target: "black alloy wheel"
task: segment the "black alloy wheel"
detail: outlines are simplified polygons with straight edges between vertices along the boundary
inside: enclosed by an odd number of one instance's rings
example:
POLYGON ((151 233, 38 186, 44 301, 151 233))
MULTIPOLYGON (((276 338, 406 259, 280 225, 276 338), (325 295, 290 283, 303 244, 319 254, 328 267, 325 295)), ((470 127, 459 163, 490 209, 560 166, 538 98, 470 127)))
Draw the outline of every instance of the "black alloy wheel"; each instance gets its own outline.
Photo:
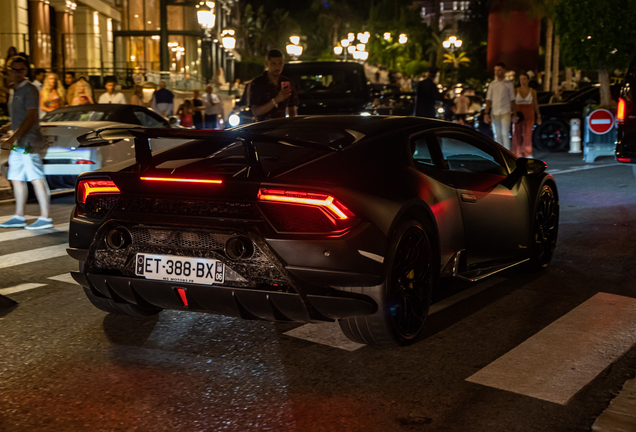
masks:
POLYGON ((431 267, 431 248, 426 235, 421 227, 412 226, 402 235, 396 250, 390 275, 390 279, 387 289, 387 301, 388 311, 395 329, 400 337, 408 340, 417 336, 422 329, 428 313, 430 298, 430 294, 427 288, 427 277, 431 267))
POLYGON ((549 264, 552 258, 556 245, 558 232, 559 212, 559 205, 555 194, 551 186, 545 184, 542 188, 535 206, 531 244, 531 258, 533 265, 537 268, 546 268, 549 264))
POLYGON ((355 342, 386 347, 405 346, 418 341, 428 315, 439 259, 432 244, 430 234, 419 221, 408 220, 401 223, 395 231, 386 261, 387 270, 384 282, 380 285, 369 287, 353 287, 346 290, 371 297, 378 305, 377 311, 370 315, 339 320, 340 328, 349 339, 355 342))
POLYGON ((541 125, 537 126, 534 132, 534 146, 540 150, 556 152, 565 150, 569 144, 570 136, 569 126, 562 122, 561 120, 552 119, 544 122, 541 125))

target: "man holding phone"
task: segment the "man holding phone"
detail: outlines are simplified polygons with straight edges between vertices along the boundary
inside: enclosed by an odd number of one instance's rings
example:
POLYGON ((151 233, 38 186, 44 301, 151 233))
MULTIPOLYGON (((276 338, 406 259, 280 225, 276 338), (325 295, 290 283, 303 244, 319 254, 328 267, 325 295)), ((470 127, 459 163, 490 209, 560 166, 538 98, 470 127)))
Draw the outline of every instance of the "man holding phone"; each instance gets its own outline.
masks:
POLYGON ((268 52, 266 59, 267 70, 261 75, 254 79, 250 85, 249 90, 249 102, 254 117, 256 121, 278 118, 283 118, 288 114, 290 118, 296 115, 296 108, 298 104, 298 100, 294 86, 290 79, 282 75, 284 64, 283 53, 279 50, 273 49, 268 52))

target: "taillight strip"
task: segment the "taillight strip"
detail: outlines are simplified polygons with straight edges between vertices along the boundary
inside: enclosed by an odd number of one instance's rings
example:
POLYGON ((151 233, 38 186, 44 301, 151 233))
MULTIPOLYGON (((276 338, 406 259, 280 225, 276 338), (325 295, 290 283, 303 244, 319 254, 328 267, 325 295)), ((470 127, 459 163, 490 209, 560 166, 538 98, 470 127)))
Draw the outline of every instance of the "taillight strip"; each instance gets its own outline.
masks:
POLYGON ((150 181, 172 182, 191 183, 197 183, 218 184, 222 184, 222 180, 215 180, 197 179, 175 178, 151 177, 140 177, 141 180, 150 181))
POLYGON ((84 180, 79 183, 78 191, 82 191, 81 202, 82 204, 86 203, 88 196, 92 194, 119 194, 120 192, 119 188, 110 180, 84 180))
POLYGON ((348 219, 348 216, 338 207, 334 203, 334 198, 328 195, 324 200, 316 199, 295 197, 289 196, 277 195, 259 194, 259 200, 292 203, 325 207, 332 211, 340 220, 348 219))

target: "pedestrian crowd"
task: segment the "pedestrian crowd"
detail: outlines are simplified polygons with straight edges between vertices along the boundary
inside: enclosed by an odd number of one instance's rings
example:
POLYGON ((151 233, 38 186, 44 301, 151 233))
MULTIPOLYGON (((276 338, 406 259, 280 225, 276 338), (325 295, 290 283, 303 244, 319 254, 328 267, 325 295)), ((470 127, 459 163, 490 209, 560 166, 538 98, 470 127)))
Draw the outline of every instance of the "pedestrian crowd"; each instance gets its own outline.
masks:
MULTIPOLYGON (((532 157, 532 138, 534 125, 542 125, 536 88, 529 73, 519 73, 519 86, 515 87, 513 81, 507 76, 510 72, 504 63, 498 63, 494 69, 494 79, 488 86, 485 98, 484 122, 492 127, 493 138, 501 145, 519 157, 532 157)), ((481 109, 480 105, 471 100, 466 89, 457 89, 458 96, 454 98, 450 91, 446 94, 440 91, 435 81, 438 72, 438 68, 431 68, 426 77, 416 85, 415 91, 416 97, 414 115, 419 117, 436 118, 438 103, 444 107, 444 119, 464 125, 467 114, 478 115, 481 109)), ((561 100, 562 89, 560 88, 551 98, 550 103, 561 100)))

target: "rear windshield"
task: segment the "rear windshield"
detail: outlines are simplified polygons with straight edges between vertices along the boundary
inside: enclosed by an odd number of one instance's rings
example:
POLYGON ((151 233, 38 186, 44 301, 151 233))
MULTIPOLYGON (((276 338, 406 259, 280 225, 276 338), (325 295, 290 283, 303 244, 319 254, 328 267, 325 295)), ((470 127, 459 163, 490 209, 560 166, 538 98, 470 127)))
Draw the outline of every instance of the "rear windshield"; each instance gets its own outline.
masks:
MULTIPOLYGON (((244 142, 240 140, 220 140, 213 142, 209 140, 195 140, 156 155, 153 159, 156 169, 169 171, 171 175, 180 175, 215 174, 236 177, 246 177, 248 172, 248 160, 244 142)), ((253 143, 262 169, 265 177, 272 176, 313 160, 331 151, 328 147, 310 147, 298 145, 282 140, 274 142, 255 140, 253 143)))
POLYGON ((117 121, 115 111, 111 110, 106 111, 94 110, 89 111, 54 111, 47 114, 39 121, 42 122, 50 122, 73 121, 117 121))

